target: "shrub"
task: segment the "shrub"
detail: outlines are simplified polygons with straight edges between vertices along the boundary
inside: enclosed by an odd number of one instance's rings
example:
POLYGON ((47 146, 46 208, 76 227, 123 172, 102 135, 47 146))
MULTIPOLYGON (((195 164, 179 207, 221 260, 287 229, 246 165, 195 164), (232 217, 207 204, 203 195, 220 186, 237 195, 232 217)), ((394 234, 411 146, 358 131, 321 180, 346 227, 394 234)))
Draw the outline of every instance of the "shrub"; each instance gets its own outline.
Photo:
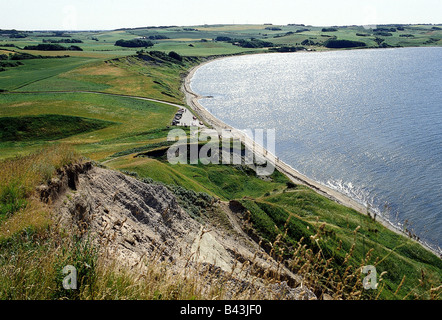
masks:
POLYGON ((169 51, 169 55, 168 53, 169 57, 170 57, 181 62, 183 60, 182 56, 177 53, 173 51, 171 51, 170 53, 169 51))
POLYGON ((203 192, 194 192, 196 191, 186 189, 180 186, 174 185, 167 185, 166 187, 176 196, 180 205, 191 217, 195 218, 199 218, 204 211, 214 202, 214 198, 208 194, 203 192))
POLYGON ((305 45, 310 46, 316 45, 317 44, 313 41, 309 39, 305 39, 305 40, 301 42, 301 45, 305 45))
POLYGON ((70 46, 67 50, 74 51, 82 51, 84 50, 80 47, 75 45, 70 46))

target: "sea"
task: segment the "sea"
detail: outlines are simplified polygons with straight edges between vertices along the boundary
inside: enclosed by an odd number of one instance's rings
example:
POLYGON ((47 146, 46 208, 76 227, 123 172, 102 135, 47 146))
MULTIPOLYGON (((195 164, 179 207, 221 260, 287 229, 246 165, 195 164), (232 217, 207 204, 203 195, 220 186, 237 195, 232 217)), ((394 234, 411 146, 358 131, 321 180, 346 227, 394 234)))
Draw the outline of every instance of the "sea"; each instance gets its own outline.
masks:
POLYGON ((273 53, 238 56, 218 59, 203 65, 196 70, 190 82, 191 90, 205 98, 199 100, 200 104, 216 117, 231 126, 241 130, 252 129, 276 129, 276 156, 299 172, 352 198, 382 216, 399 229, 406 229, 432 248, 440 251, 442 242, 442 48, 434 47, 370 49, 317 52, 273 53))

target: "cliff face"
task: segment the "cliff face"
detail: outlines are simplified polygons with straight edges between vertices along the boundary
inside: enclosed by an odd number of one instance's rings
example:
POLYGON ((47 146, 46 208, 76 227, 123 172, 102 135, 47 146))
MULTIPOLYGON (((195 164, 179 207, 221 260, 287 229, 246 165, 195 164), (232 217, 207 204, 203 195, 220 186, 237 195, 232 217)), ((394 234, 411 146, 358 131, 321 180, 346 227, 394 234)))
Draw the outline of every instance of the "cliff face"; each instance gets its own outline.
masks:
POLYGON ((214 205, 213 210, 222 212, 227 221, 222 227, 209 220, 199 222, 190 217, 180 206, 174 195, 165 187, 161 185, 147 184, 118 172, 83 164, 71 166, 60 171, 58 179, 53 180, 49 186, 41 186, 42 199, 53 203, 56 219, 62 228, 93 239, 108 259, 129 267, 137 265, 141 259, 156 256, 167 262, 169 267, 177 276, 187 268, 199 269, 201 266, 215 270, 219 276, 229 274, 229 280, 226 285, 227 290, 232 290, 236 286, 248 286, 259 292, 258 297, 274 299, 315 299, 314 293, 302 286, 302 279, 284 268, 262 250, 257 243, 242 231, 240 220, 229 204, 220 202, 214 205), (270 275, 277 280, 270 284, 268 280, 270 275))

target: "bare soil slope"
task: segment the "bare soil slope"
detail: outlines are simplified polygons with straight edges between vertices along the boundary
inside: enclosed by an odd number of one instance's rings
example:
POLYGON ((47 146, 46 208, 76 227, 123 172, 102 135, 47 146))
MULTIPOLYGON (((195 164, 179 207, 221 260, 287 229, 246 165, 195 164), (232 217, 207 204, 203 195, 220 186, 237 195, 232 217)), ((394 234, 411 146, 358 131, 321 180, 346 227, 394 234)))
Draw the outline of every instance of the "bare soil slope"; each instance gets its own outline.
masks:
POLYGON ((229 204, 220 202, 214 205, 212 209, 228 218, 221 228, 217 222, 207 221, 201 223, 195 220, 179 206, 177 199, 164 185, 147 184, 118 172, 96 167, 88 163, 65 168, 48 186, 41 186, 42 199, 52 202, 55 208, 55 218, 62 227, 93 239, 105 253, 108 259, 129 267, 134 267, 144 258, 160 254, 162 260, 169 263, 169 267, 178 276, 188 268, 210 267, 225 279, 227 274, 226 291, 237 291, 237 286, 252 288, 256 293, 254 297, 276 299, 315 299, 314 294, 307 288, 302 286, 302 277, 293 274, 268 255, 241 228, 241 221, 229 204))

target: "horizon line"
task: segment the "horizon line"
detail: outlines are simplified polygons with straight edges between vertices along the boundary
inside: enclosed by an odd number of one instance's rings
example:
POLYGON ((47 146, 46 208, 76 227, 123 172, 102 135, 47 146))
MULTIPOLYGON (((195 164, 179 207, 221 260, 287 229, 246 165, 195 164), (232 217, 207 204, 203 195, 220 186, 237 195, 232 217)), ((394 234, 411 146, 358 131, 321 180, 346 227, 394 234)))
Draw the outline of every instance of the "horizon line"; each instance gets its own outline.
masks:
POLYGON ((14 30, 18 31, 45 32, 59 31, 72 32, 94 32, 113 31, 128 30, 139 29, 162 28, 185 27, 195 27, 218 26, 250 25, 251 26, 255 25, 258 26, 270 25, 277 26, 294 26, 317 27, 355 27, 372 26, 409 25, 442 25, 442 23, 382 23, 356 24, 334 25, 316 25, 299 23, 279 24, 270 23, 221 23, 207 24, 185 25, 153 25, 149 26, 129 27, 123 27, 103 29, 93 29, 95 28, 87 29, 24 29, 6 28, 0 27, 0 30, 14 30))

